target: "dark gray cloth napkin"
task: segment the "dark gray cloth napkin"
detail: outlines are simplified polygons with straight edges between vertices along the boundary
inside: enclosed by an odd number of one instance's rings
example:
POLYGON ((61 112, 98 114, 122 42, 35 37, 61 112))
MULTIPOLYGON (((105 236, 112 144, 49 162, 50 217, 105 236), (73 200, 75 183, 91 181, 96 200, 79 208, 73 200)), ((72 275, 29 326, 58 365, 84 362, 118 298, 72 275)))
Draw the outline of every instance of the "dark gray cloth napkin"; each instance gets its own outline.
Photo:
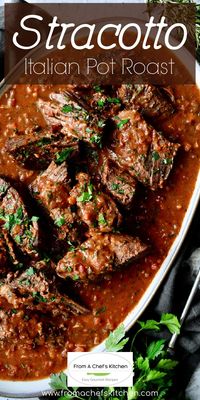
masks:
MULTIPOLYGON (((193 221, 179 255, 169 274, 149 306, 142 317, 142 319, 151 318, 159 319, 160 315, 165 312, 173 313, 180 317, 185 304, 200 267, 200 205, 195 214, 193 221)), ((176 345, 176 358, 180 361, 180 365, 176 379, 176 383, 179 387, 181 391, 185 391, 186 398, 189 400, 200 400, 200 287, 199 287, 185 322, 181 329, 181 334, 178 339, 176 345)), ((168 334, 166 339, 171 340, 168 334)))

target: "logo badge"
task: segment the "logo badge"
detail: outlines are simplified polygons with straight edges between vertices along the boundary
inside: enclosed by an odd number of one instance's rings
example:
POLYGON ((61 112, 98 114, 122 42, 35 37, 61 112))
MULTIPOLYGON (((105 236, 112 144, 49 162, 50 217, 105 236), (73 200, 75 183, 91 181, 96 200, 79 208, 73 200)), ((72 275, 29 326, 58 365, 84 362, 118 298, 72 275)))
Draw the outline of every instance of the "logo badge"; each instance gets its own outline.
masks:
POLYGON ((108 352, 103 353, 79 352, 68 352, 68 385, 73 387, 78 385, 82 387, 108 387, 112 386, 117 387, 131 387, 133 384, 133 353, 129 352, 108 352))

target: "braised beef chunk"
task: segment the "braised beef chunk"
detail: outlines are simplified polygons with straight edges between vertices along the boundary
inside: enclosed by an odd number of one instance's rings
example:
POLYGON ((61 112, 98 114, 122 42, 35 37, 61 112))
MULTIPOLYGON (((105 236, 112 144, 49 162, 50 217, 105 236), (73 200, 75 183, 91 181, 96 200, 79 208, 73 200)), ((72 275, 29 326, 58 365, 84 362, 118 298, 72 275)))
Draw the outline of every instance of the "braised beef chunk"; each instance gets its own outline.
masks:
POLYGON ((0 295, 6 299, 15 309, 19 309, 36 310, 41 312, 50 314, 54 317, 58 316, 68 318, 70 312, 76 314, 83 314, 87 312, 87 309, 70 299, 66 294, 59 292, 57 279, 50 268, 47 267, 45 263, 41 261, 42 262, 36 263, 34 267, 30 267, 22 273, 17 272, 17 273, 8 275, 8 276, 4 283, 0 288, 0 295))
POLYGON ((95 86, 93 88, 93 93, 92 93, 89 101, 92 108, 96 110, 96 112, 100 113, 106 117, 107 118, 109 118, 115 116, 119 111, 121 107, 121 101, 119 97, 117 97, 116 91, 112 90, 113 91, 108 94, 106 88, 95 86))
POLYGON ((43 208, 47 215, 51 218, 55 225, 57 230, 58 239, 62 240, 66 238, 70 240, 76 240, 77 236, 76 230, 74 226, 77 220, 76 215, 72 208, 69 202, 69 194, 70 190, 68 173, 67 168, 65 162, 60 165, 56 165, 53 161, 47 169, 34 180, 30 186, 30 189, 33 196, 39 203, 43 208))
POLYGON ((67 137, 60 132, 54 132, 51 130, 40 130, 34 129, 34 130, 26 132, 8 140, 6 144, 6 149, 22 166, 26 168, 35 170, 47 168, 50 163, 53 159, 59 162, 60 158, 63 161, 77 154, 78 150, 78 143, 73 140, 70 141, 67 137))
POLYGON ((100 168, 101 181, 113 198, 122 205, 127 207, 132 206, 136 190, 136 180, 129 173, 125 171, 121 168, 114 162, 108 158, 109 157, 104 156, 101 163, 100 168))
POLYGON ((122 102, 129 108, 133 107, 141 112, 144 116, 144 117, 152 119, 157 118, 162 119, 162 120, 167 118, 176 110, 172 101, 171 102, 172 96, 168 96, 168 92, 158 88, 152 85, 146 84, 139 84, 135 85, 129 84, 123 84, 118 90, 118 95, 122 102))
POLYGON ((127 170, 129 173, 146 186, 150 186, 151 189, 157 189, 158 187, 162 187, 164 182, 168 177, 173 165, 174 158, 180 145, 170 142, 160 133, 147 124, 140 114, 134 110, 124 110, 118 114, 115 120, 117 125, 117 127, 113 134, 109 149, 109 154, 111 158, 123 168, 127 170))
POLYGON ((69 252, 58 262, 56 270, 58 275, 63 278, 67 278, 68 277, 76 281, 81 280, 92 280, 103 274, 109 273, 122 266, 142 256, 147 249, 147 246, 138 239, 125 234, 110 233, 106 234, 96 233, 86 241, 77 249, 69 252))
POLYGON ((4 230, 8 231, 13 240, 23 253, 32 257, 37 257, 38 255, 39 235, 38 218, 34 216, 30 218, 27 212, 26 208, 22 199, 17 190, 10 185, 1 201, 0 206, 0 224, 4 230))
POLYGON ((105 120, 103 118, 98 120, 97 116, 90 111, 89 112, 85 104, 85 108, 77 103, 76 99, 73 101, 69 95, 64 93, 62 94, 52 94, 51 97, 53 100, 49 102, 46 102, 40 99, 38 102, 38 106, 42 113, 48 125, 49 125, 54 129, 59 129, 66 136, 68 140, 82 140, 88 142, 94 146, 100 147, 102 142, 103 129, 105 124, 105 120))
MULTIPOLYGON (((121 107, 121 99, 117 95, 117 89, 111 86, 93 85, 94 86, 86 85, 80 86, 70 86, 67 92, 70 95, 71 92, 71 98, 76 97, 77 101, 81 106, 81 102, 85 102, 82 105, 86 104, 86 107, 91 111, 95 111, 96 114, 102 117, 102 116, 106 119, 112 117, 118 113, 121 107)), ((56 101, 56 95, 52 95, 52 99, 53 97, 56 101)), ((64 105, 63 101, 62 102, 64 105)))
POLYGON ((85 173, 79 173, 76 178, 78 182, 73 188, 70 193, 70 198, 69 200, 71 205, 77 205, 79 218, 92 230, 98 229, 102 232, 107 232, 111 231, 118 226, 121 222, 121 215, 115 203, 111 198, 111 197, 94 186, 91 180, 89 175, 85 173))

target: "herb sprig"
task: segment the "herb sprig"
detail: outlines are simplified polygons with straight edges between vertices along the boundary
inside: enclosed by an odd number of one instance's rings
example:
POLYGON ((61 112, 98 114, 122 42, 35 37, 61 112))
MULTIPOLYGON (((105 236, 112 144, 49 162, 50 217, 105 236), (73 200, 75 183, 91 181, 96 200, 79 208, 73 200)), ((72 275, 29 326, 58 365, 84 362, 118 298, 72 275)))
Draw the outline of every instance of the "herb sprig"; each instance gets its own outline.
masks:
MULTIPOLYGON (((106 387, 101 391, 102 395, 89 397, 85 396, 80 397, 78 388, 69 388, 67 384, 67 376, 63 373, 51 375, 51 387, 55 390, 64 390, 64 396, 60 397, 59 400, 70 400, 74 398, 82 400, 139 400, 145 397, 140 396, 141 391, 150 391, 156 394, 150 399, 155 400, 164 400, 170 396, 170 390, 174 383, 175 371, 179 361, 173 360, 167 350, 167 344, 164 339, 150 340, 145 334, 146 331, 153 331, 160 332, 162 328, 167 328, 172 333, 180 333, 180 324, 176 316, 172 314, 162 314, 160 321, 152 320, 142 321, 138 321, 139 329, 136 331, 131 343, 131 350, 134 356, 134 385, 124 390, 122 395, 113 397, 113 392, 120 388, 106 387)), ((124 325, 122 324, 115 330, 111 332, 105 343, 107 351, 118 351, 122 350, 129 340, 125 335, 124 325)), ((95 388, 94 390, 98 391, 100 388, 95 388)), ((83 392, 82 387, 80 392, 83 392)))

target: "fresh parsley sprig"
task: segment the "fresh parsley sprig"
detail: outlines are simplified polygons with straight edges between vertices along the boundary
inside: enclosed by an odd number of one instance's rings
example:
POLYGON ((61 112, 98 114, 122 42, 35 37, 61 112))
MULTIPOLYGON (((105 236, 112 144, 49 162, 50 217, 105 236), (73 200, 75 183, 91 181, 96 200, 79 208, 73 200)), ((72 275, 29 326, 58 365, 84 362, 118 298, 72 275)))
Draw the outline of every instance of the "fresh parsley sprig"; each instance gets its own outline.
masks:
MULTIPOLYGON (((98 396, 87 397, 89 396, 79 397, 78 388, 68 388, 67 381, 67 377, 64 373, 51 375, 51 387, 55 390, 64 390, 66 394, 58 399, 60 400, 70 400, 74 398, 81 400, 138 400, 145 397, 140 397, 140 391, 150 391, 156 395, 150 398, 153 400, 165 400, 169 397, 170 390, 174 383, 175 372, 178 362, 172 359, 167 350, 167 344, 164 339, 154 340, 150 340, 145 333, 147 331, 153 331, 160 332, 162 328, 167 328, 171 334, 180 332, 180 324, 176 316, 172 314, 162 314, 160 321, 152 320, 138 321, 139 328, 136 332, 132 340, 131 346, 134 356, 134 385, 126 389, 123 395, 113 397, 114 388, 104 388, 102 396, 98 396)), ((117 329, 111 332, 105 343, 107 352, 122 350, 129 340, 125 335, 124 325, 122 323, 117 329)), ((100 389, 96 388, 97 392, 100 389)))
POLYGON ((124 326, 122 323, 117 329, 110 333, 110 334, 105 343, 106 347, 106 350, 109 352, 116 352, 122 350, 129 339, 128 338, 124 338, 125 334, 125 331, 124 326))

